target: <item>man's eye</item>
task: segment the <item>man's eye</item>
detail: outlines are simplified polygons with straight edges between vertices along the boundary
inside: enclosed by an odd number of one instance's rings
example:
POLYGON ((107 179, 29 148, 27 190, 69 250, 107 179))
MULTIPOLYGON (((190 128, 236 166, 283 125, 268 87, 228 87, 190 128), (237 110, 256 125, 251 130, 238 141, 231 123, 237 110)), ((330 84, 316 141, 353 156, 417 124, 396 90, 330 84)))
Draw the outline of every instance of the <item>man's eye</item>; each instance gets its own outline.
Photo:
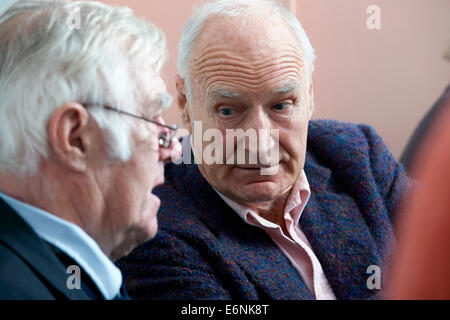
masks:
POLYGON ((282 111, 290 107, 292 105, 289 103, 278 103, 274 105, 273 108, 278 111, 282 111))
POLYGON ((224 109, 220 109, 219 112, 222 116, 229 116, 233 115, 234 111, 233 109, 229 108, 222 108, 224 109))

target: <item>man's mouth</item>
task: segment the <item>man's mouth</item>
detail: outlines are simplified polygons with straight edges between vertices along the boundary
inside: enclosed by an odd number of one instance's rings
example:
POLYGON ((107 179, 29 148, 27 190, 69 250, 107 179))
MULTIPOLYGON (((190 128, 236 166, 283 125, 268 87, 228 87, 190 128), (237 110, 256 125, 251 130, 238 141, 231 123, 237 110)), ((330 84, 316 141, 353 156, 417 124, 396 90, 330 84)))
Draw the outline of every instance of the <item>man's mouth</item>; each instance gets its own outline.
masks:
POLYGON ((235 165, 235 169, 236 168, 240 170, 245 170, 241 172, 243 172, 254 173, 252 172, 258 173, 263 176, 269 176, 277 174, 277 173, 279 169, 279 163, 275 164, 269 165, 263 165, 259 164, 255 165, 235 165))
POLYGON ((240 165, 235 165, 235 167, 242 169, 246 169, 250 170, 255 169, 255 170, 259 169, 263 169, 273 167, 279 164, 262 165, 263 164, 246 165, 242 165, 238 164, 240 165))
POLYGON ((165 180, 164 175, 163 174, 156 182, 155 187, 159 185, 160 185, 164 184, 165 180))
POLYGON ((238 165, 236 166, 238 169, 249 170, 257 170, 261 168, 260 166, 246 166, 238 165))
POLYGON ((149 194, 153 195, 153 191, 156 187, 164 184, 165 180, 164 175, 161 176, 161 177, 156 180, 154 184, 149 190, 149 194))
POLYGON ((151 192, 150 192, 148 196, 149 203, 151 203, 151 207, 154 208, 155 211, 153 212, 156 214, 158 209, 159 209, 161 204, 161 200, 156 195, 151 192))

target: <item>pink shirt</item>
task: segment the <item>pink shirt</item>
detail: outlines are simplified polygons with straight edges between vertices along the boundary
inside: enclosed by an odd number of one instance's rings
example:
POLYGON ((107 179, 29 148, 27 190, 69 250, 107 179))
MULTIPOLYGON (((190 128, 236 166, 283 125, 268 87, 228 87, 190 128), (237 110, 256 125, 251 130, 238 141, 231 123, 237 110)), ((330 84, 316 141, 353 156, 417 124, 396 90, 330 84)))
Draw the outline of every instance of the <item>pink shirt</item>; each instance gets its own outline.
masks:
POLYGON ((327 280, 320 263, 313 251, 305 235, 300 228, 298 222, 310 195, 310 188, 304 170, 302 172, 292 189, 285 206, 284 213, 284 220, 290 237, 285 235, 281 227, 274 223, 263 218, 251 209, 232 200, 215 190, 221 197, 246 223, 263 229, 271 238, 291 262, 313 295, 318 300, 335 300, 336 298, 327 280))

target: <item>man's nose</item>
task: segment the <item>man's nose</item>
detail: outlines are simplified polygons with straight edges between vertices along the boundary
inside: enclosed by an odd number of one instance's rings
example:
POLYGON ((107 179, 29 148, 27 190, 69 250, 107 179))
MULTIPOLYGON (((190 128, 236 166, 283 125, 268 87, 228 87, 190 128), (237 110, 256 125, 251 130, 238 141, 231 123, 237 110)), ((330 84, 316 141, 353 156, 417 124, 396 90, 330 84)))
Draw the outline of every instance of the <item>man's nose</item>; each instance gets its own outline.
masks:
POLYGON ((251 114, 249 119, 247 123, 247 130, 250 129, 255 130, 257 144, 251 145, 250 142, 246 147, 249 152, 253 152, 257 153, 259 149, 263 149, 260 151, 265 151, 266 149, 270 149, 270 140, 271 139, 267 137, 268 133, 270 137, 270 132, 272 128, 272 124, 268 115, 262 107, 260 107, 251 114))
POLYGON ((266 130, 270 130, 272 126, 268 114, 267 114, 262 106, 260 106, 250 114, 249 120, 247 124, 248 128, 247 129, 251 128, 255 130, 266 129, 266 130))

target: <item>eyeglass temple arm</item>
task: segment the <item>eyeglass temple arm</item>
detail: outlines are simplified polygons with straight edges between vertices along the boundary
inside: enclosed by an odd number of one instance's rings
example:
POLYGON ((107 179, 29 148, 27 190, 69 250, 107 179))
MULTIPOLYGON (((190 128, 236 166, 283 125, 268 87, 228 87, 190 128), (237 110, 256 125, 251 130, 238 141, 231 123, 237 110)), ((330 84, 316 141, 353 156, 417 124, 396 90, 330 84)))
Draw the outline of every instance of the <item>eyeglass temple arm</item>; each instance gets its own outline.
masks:
POLYGON ((108 106, 104 106, 105 108, 106 109, 120 113, 133 117, 139 119, 150 122, 155 124, 166 128, 171 130, 175 131, 178 129, 178 125, 174 124, 176 125, 171 126, 160 123, 156 121, 139 116, 128 112, 124 111, 108 106))

